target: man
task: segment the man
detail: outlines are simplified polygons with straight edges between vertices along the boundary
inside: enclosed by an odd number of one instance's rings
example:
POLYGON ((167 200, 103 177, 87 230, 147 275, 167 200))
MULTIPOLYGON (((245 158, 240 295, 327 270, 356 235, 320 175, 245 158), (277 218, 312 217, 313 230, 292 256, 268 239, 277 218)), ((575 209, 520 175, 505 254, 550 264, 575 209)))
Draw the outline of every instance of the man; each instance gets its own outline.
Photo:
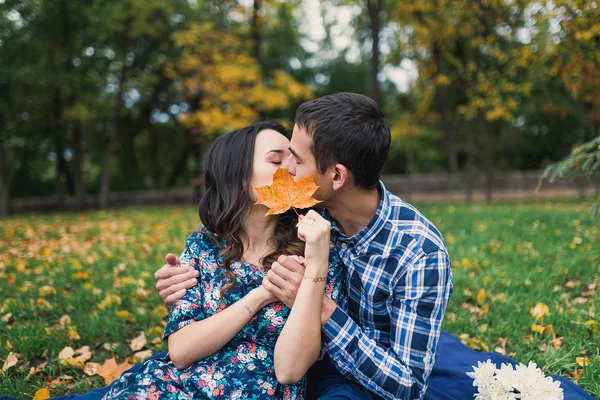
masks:
MULTIPOLYGON (((347 270, 348 301, 338 306, 325 295, 322 314, 323 336, 328 355, 313 367, 309 375, 309 388, 311 395, 320 398, 368 398, 372 394, 388 399, 420 399, 424 396, 435 359, 435 352, 447 303, 452 291, 451 267, 445 243, 437 229, 413 207, 387 191, 379 179, 390 145, 389 127, 375 102, 366 96, 350 93, 339 93, 304 103, 298 108, 290 147, 291 155, 284 165, 296 179, 314 174, 319 190, 315 197, 323 201, 323 216, 332 222, 332 240, 337 246, 347 270)), ((263 285, 291 308, 303 273, 303 266, 290 257, 283 256, 273 266, 263 285)), ((159 294, 168 303, 172 303, 196 283, 190 271, 167 264, 155 273, 159 294)), ((176 265, 176 258, 171 255, 169 260, 176 265)))

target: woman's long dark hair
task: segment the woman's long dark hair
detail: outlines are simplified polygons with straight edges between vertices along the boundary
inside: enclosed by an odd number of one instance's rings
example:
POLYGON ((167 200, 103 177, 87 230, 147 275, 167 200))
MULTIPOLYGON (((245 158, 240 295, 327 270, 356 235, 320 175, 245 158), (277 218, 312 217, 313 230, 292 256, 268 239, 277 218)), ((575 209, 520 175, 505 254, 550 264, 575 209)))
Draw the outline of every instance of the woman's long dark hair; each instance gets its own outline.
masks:
MULTIPOLYGON (((219 265, 224 271, 229 281, 221 290, 221 295, 236 284, 236 277, 230 266, 232 262, 241 261, 244 253, 243 238, 247 237, 243 225, 251 210, 253 204, 250 198, 250 183, 252 175, 254 150, 257 135, 263 130, 272 129, 290 139, 291 136, 283 126, 273 120, 257 123, 222 136, 215 140, 205 156, 204 169, 204 192, 199 203, 199 213, 201 220, 208 232, 204 232, 221 248, 222 261, 219 265), (220 245, 223 239, 226 246, 220 245)), ((273 252, 266 254, 260 261, 267 271, 280 255, 304 255, 304 243, 298 239, 296 230, 297 218, 296 213, 290 212, 280 215, 273 237, 268 241, 274 248, 273 252)))

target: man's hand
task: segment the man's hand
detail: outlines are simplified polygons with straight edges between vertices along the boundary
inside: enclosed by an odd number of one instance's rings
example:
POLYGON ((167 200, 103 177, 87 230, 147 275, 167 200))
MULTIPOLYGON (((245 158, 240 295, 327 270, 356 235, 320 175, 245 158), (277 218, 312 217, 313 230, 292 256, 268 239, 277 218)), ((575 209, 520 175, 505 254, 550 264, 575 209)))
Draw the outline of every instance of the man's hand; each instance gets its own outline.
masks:
POLYGON ((287 306, 291 308, 295 300, 298 290, 303 278, 305 269, 304 264, 304 259, 297 256, 287 256, 283 255, 278 258, 278 261, 274 262, 263 280, 262 284, 268 291, 274 295, 287 306))
POLYGON ((154 275, 157 282, 156 287, 160 296, 166 304, 171 305, 185 295, 186 290, 196 285, 199 272, 184 264, 180 264, 179 259, 173 254, 169 253, 165 259, 167 263, 160 268, 154 275))

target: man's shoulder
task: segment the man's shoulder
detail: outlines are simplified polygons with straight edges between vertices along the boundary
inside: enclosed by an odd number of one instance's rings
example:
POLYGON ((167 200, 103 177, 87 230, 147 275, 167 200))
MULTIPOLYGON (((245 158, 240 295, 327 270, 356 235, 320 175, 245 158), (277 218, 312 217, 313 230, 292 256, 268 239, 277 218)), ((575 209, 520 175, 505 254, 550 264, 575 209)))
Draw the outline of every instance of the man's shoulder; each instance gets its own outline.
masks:
POLYGON ((428 254, 441 251, 447 254, 447 248, 442 235, 432 222, 411 204, 407 202, 390 192, 388 194, 390 211, 388 220, 386 222, 386 227, 389 235, 395 236, 398 243, 397 249, 404 252, 408 247, 414 252, 428 254))

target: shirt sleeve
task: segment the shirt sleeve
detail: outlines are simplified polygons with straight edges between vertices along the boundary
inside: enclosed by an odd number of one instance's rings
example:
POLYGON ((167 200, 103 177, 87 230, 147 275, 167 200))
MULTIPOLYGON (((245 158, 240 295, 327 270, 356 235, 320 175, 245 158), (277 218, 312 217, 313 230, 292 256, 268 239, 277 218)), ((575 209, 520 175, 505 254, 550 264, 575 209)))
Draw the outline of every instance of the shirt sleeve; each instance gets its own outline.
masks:
POLYGON ((203 239, 204 235, 200 232, 194 232, 188 239, 185 247, 180 257, 180 262, 187 264, 201 273, 197 285, 187 290, 184 296, 174 303, 171 307, 163 335, 163 340, 166 340, 169 335, 196 321, 201 320, 205 318, 202 279, 202 267, 206 261, 201 258, 201 253, 207 254, 202 251, 206 243, 203 239))
POLYGON ((335 365, 343 374, 360 382, 367 388, 385 399, 421 399, 427 387, 430 373, 435 361, 435 352, 441 329, 442 320, 452 288, 451 265, 446 252, 439 250, 421 256, 406 266, 406 270, 395 285, 390 305, 390 327, 389 346, 385 346, 365 334, 364 330, 338 306, 323 328, 327 349, 335 365))

